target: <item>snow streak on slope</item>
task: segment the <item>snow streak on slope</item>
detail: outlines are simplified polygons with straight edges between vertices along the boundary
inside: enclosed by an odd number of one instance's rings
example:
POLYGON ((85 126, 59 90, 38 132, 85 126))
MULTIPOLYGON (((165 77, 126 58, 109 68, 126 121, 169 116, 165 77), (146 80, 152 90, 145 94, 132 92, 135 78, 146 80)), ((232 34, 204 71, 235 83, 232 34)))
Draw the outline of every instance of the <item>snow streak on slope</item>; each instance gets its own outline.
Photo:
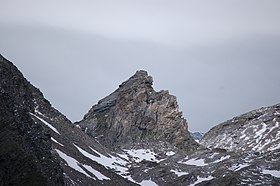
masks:
POLYGON ((68 165, 69 166, 79 172, 86 175, 87 176, 91 178, 93 178, 85 172, 79 165, 80 163, 75 159, 67 155, 61 151, 57 149, 55 149, 56 151, 62 159, 64 159, 68 165))
POLYGON ((105 156, 102 154, 93 149, 94 148, 88 147, 95 153, 99 155, 97 156, 93 155, 87 152, 81 148, 74 144, 74 145, 79 151, 81 153, 86 157, 103 165, 108 168, 114 169, 115 171, 121 175, 126 175, 128 170, 125 166, 128 163, 120 158, 112 156, 109 157, 105 156))
POLYGON ((217 163, 225 160, 230 158, 230 155, 226 155, 228 156, 224 156, 217 160, 216 160, 213 162, 211 163, 217 163))
POLYGON ((88 170, 88 171, 92 173, 100 180, 109 180, 111 179, 107 177, 102 174, 98 171, 94 169, 90 166, 86 165, 84 165, 82 166, 88 170))
POLYGON ((52 137, 51 136, 51 140, 56 143, 60 145, 60 146, 64 146, 64 145, 60 143, 55 139, 52 137))
POLYGON ((57 129, 47 122, 41 118, 32 113, 29 114, 35 117, 50 128, 51 129, 58 134, 61 135, 58 131, 57 129))
POLYGON ((102 174, 98 171, 94 169, 90 166, 82 164, 75 159, 69 156, 61 151, 57 149, 55 149, 56 151, 62 159, 64 159, 68 165, 69 166, 79 172, 86 175, 87 176, 95 180, 95 178, 91 176, 87 173, 80 167, 82 167, 86 169, 94 175, 100 180, 109 180, 111 179, 107 177, 102 174))

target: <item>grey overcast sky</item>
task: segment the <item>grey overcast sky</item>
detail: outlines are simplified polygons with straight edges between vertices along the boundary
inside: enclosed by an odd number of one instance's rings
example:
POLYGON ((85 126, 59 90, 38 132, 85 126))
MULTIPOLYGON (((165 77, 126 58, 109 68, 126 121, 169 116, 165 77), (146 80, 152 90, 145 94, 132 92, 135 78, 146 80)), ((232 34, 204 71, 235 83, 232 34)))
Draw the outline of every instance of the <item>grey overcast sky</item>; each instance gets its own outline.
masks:
POLYGON ((33 84, 39 88, 55 107, 73 121, 81 120, 84 114, 99 100, 113 91, 139 69, 147 70, 154 80, 154 89, 159 90, 166 89, 176 96, 181 110, 188 121, 190 130, 205 132, 215 125, 244 112, 264 106, 275 104, 280 102, 280 4, 279 0, 154 0, 78 0, 23 0, 0 0, 0 53, 13 62, 33 84))

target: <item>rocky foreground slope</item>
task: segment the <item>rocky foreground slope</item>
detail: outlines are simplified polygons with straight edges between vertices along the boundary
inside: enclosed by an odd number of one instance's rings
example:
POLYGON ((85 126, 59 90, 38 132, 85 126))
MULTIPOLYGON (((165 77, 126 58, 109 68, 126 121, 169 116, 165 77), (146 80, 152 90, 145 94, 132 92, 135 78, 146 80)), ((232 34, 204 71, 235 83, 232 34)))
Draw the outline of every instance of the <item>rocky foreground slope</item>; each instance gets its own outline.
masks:
POLYGON ((40 91, 28 82, 13 64, 0 55, 0 181, 1 185, 201 185, 220 185, 280 185, 279 105, 259 109, 234 118, 215 127, 205 134, 199 144, 194 141, 187 129, 187 123, 178 110, 177 99, 166 91, 155 92, 152 88, 152 78, 144 71, 139 71, 124 83, 114 92, 92 107, 81 122, 73 124, 62 114, 51 106, 40 91))
MULTIPOLYGON (((37 89, 24 79, 23 75, 19 72, 15 66, 0 55, 0 140, 0 181, 1 185, 35 185, 39 183, 43 185, 64 185, 63 175, 63 171, 58 162, 55 156, 52 155, 51 151, 52 142, 51 144, 50 134, 45 132, 42 125, 37 125, 30 115, 29 112, 34 112, 35 104, 43 96, 38 89, 37 89)), ((47 100, 41 99, 43 105, 48 104, 47 100)))

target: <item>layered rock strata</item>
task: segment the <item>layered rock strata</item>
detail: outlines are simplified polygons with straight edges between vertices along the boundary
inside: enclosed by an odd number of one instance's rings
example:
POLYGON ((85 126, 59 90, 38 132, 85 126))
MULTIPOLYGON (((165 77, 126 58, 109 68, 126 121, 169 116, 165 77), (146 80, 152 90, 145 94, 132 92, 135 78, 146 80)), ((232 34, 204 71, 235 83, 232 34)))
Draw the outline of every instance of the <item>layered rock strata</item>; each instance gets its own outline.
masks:
POLYGON ((99 140, 99 142, 110 148, 120 147, 124 147, 128 145, 132 145, 139 142, 152 141, 166 141, 174 145, 179 148, 190 152, 196 149, 199 145, 193 140, 188 131, 188 126, 186 121, 182 116, 182 112, 179 112, 176 96, 170 95, 168 91, 161 91, 157 92, 152 88, 153 80, 146 71, 140 70, 135 73, 131 78, 121 84, 117 90, 108 96, 101 100, 97 104, 92 107, 79 124, 86 133, 99 140))

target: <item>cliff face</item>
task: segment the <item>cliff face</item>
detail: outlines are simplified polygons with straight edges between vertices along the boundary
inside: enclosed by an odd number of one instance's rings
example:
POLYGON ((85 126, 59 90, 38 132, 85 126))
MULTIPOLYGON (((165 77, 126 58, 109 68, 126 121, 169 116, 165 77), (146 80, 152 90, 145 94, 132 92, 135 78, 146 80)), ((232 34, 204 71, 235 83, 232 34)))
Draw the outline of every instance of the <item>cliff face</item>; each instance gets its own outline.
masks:
POLYGON ((147 72, 142 70, 136 72, 133 76, 119 86, 117 90, 94 105, 79 124, 86 133, 97 139, 103 144, 108 147, 115 147, 131 145, 140 142, 147 141, 166 141, 181 149, 188 151, 192 151, 198 147, 198 144, 191 138, 186 120, 182 118, 182 114, 178 109, 178 105, 175 96, 169 94, 168 91, 164 91, 156 92, 152 87, 153 80, 151 76, 148 76, 147 72))
MULTIPOLYGON (((5 59, 0 54, 0 140, 0 168, 0 175, 1 185, 64 185, 63 172, 59 165, 58 161, 54 157, 51 152, 51 140, 50 135, 44 131, 41 125, 37 125, 32 119, 29 113, 34 111, 35 106, 34 102, 36 95, 43 97, 39 90, 32 86, 23 76, 14 65, 5 59)), ((47 103, 48 104, 47 100, 41 99, 47 103)))

